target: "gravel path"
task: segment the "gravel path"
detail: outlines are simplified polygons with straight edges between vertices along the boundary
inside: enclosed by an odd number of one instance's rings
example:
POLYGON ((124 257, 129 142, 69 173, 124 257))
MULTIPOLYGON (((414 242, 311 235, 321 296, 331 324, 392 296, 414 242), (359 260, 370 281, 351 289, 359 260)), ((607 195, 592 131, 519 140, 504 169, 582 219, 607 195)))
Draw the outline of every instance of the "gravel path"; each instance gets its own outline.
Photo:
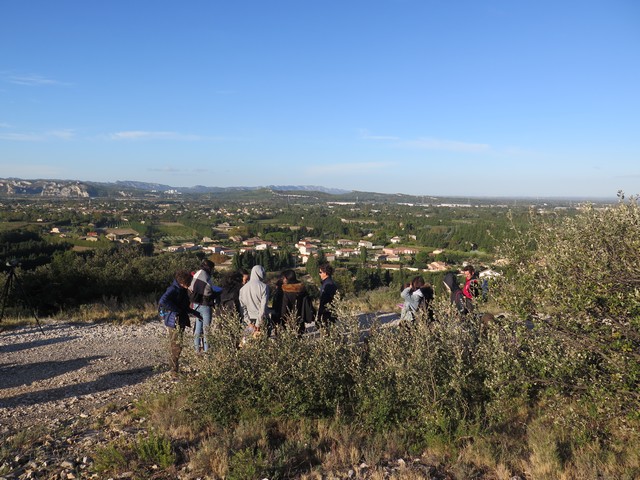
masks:
POLYGON ((68 419, 79 416, 90 416, 93 411, 109 403, 139 395, 156 379, 166 371, 165 331, 159 322, 132 326, 116 326, 109 324, 79 324, 43 323, 42 328, 30 327, 4 331, 0 334, 0 433, 10 427, 24 427, 38 422, 68 419))

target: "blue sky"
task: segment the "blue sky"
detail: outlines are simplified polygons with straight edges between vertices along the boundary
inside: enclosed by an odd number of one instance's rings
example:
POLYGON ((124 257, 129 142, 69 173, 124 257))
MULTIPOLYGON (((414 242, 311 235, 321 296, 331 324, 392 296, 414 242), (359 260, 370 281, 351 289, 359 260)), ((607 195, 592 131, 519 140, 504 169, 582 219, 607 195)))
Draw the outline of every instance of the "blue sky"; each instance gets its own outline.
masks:
POLYGON ((13 0, 0 4, 0 177, 75 179, 97 181, 135 180, 181 186, 317 185, 354 190, 424 195, 612 197, 621 189, 628 195, 640 194, 640 3, 635 0, 466 0, 185 1, 143 0, 77 1, 13 0))

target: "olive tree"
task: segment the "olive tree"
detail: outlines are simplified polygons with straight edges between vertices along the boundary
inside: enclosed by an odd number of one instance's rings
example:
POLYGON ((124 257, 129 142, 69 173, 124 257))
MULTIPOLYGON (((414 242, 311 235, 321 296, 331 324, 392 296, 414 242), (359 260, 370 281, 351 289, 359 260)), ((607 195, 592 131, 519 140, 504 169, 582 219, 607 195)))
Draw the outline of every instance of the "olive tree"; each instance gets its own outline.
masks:
POLYGON ((532 214, 529 229, 513 228, 510 237, 501 245, 500 252, 509 262, 504 277, 494 290, 496 299, 504 309, 529 322, 538 343, 543 339, 551 348, 546 349, 547 354, 538 354, 534 360, 540 369, 529 373, 548 385, 552 384, 602 403, 614 398, 619 410, 629 411, 640 406, 638 388, 640 381, 640 211, 636 198, 625 200, 622 194, 619 202, 612 206, 584 205, 576 215, 551 218, 532 214))

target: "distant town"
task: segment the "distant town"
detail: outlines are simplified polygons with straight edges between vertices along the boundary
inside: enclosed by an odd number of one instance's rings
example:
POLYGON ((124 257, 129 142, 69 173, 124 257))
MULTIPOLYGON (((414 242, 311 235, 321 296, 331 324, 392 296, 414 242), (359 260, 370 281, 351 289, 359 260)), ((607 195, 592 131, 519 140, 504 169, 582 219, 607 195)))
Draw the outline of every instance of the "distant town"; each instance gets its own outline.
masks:
POLYGON ((574 200, 537 201, 520 199, 495 201, 490 199, 470 200, 404 196, 357 192, 334 194, 303 189, 293 190, 254 189, 199 193, 185 193, 172 189, 158 191, 155 184, 117 185, 102 185, 98 187, 70 181, 33 181, 0 179, 0 225, 3 231, 23 228, 32 229, 56 242, 68 242, 76 252, 104 248, 118 244, 141 245, 149 254, 194 252, 210 257, 222 268, 232 267, 234 256, 259 252, 289 257, 294 266, 304 266, 312 255, 348 267, 429 272, 441 272, 473 261, 489 272, 501 265, 496 248, 514 224, 526 223, 530 215, 571 215, 583 206, 574 200))

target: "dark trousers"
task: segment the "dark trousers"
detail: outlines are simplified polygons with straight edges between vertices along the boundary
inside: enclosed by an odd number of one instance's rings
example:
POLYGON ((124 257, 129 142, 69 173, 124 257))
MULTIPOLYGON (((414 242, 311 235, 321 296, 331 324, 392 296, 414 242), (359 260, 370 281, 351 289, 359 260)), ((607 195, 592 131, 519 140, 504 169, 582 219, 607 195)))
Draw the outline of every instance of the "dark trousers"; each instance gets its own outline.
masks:
POLYGON ((182 326, 176 326, 175 328, 167 327, 168 332, 168 336, 170 359, 169 365, 172 372, 178 373, 179 369, 179 359, 183 346, 183 341, 185 328, 182 326))

